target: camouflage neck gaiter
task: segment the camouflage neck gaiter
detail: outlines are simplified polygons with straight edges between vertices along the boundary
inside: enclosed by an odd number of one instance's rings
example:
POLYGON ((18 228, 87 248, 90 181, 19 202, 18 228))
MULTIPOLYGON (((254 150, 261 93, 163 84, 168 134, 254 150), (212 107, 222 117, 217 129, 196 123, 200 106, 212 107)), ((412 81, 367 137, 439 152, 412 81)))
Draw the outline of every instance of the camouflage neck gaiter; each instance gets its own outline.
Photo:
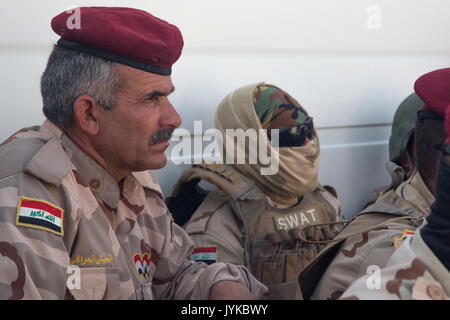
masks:
POLYGON ((287 207, 295 204, 298 198, 315 190, 318 186, 318 172, 320 148, 317 135, 312 125, 312 120, 305 111, 292 97, 282 90, 272 85, 262 83, 242 87, 229 94, 220 104, 216 112, 215 119, 216 128, 220 130, 224 139, 223 146, 225 146, 227 139, 236 139, 227 133, 227 129, 241 129, 245 131, 249 129, 267 129, 267 135, 258 135, 258 146, 266 146, 269 154, 276 155, 279 160, 279 169, 274 175, 261 175, 261 169, 268 166, 261 163, 259 157, 256 164, 251 164, 249 153, 250 142, 245 144, 245 163, 239 165, 236 157, 240 147, 236 144, 231 158, 235 161, 229 163, 230 155, 226 156, 224 149, 222 154, 225 161, 236 170, 254 181, 261 191, 269 197, 271 201, 279 207, 287 207), (279 129, 279 148, 271 147, 271 129, 279 129))

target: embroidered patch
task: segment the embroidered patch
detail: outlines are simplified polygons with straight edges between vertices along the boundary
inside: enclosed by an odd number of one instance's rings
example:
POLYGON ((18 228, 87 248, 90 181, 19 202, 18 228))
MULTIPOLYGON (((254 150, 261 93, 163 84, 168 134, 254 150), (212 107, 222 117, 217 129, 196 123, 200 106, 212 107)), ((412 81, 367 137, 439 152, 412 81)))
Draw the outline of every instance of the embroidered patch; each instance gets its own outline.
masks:
POLYGON ((64 210, 48 202, 41 200, 24 197, 20 197, 19 203, 17 211, 16 224, 22 226, 26 226, 45 230, 59 235, 63 235, 63 214, 64 210))
POLYGON ((145 252, 142 256, 136 252, 133 256, 133 261, 135 265, 137 273, 141 279, 145 280, 145 279, 149 280, 151 279, 150 274, 150 261, 151 255, 147 252, 145 252))
POLYGON ((216 246, 211 246, 207 247, 196 247, 193 251, 190 257, 190 260, 195 261, 200 261, 204 262, 208 264, 216 263, 217 261, 217 257, 218 247, 216 246))
POLYGON ((89 256, 76 255, 74 260, 71 260, 70 265, 74 265, 83 266, 90 263, 94 263, 97 265, 101 264, 105 265, 113 260, 113 258, 112 254, 107 254, 109 255, 104 257, 101 255, 97 256, 96 254, 91 254, 93 255, 89 256))
POLYGON ((394 245, 396 251, 399 247, 400 247, 402 243, 410 237, 414 236, 415 233, 416 232, 411 230, 405 229, 401 237, 398 237, 394 238, 394 245))
POLYGON ((320 223, 317 218, 317 211, 314 207, 303 211, 295 212, 290 213, 281 215, 281 214, 276 215, 273 219, 277 232, 279 230, 289 230, 293 228, 300 227, 305 227, 309 225, 320 223))

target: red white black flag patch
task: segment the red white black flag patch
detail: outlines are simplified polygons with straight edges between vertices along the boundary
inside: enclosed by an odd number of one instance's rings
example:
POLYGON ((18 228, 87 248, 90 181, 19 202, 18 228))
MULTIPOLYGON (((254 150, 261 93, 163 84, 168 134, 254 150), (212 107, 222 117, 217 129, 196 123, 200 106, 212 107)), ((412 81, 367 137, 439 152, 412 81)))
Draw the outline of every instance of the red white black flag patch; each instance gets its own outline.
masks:
POLYGON ((217 261, 217 257, 218 247, 216 246, 210 246, 208 247, 196 247, 193 251, 190 257, 190 260, 197 261, 202 261, 208 264, 216 263, 217 261))
POLYGON ((21 226, 25 226, 42 229, 59 235, 63 235, 63 214, 64 210, 48 202, 42 200, 23 197, 20 197, 19 203, 17 211, 16 224, 21 226))

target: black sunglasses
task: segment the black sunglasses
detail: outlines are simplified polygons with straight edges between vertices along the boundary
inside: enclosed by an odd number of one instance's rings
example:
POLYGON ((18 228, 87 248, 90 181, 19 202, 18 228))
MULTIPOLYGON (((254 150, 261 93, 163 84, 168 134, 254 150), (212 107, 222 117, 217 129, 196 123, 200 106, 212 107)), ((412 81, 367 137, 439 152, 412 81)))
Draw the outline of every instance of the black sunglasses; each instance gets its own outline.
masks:
MULTIPOLYGON (((298 125, 286 128, 279 130, 278 134, 279 138, 279 147, 290 147, 303 146, 305 143, 307 138, 312 139, 314 135, 314 131, 313 118, 309 116, 303 123, 298 125)), ((272 129, 267 134, 270 140, 272 138, 272 129)))

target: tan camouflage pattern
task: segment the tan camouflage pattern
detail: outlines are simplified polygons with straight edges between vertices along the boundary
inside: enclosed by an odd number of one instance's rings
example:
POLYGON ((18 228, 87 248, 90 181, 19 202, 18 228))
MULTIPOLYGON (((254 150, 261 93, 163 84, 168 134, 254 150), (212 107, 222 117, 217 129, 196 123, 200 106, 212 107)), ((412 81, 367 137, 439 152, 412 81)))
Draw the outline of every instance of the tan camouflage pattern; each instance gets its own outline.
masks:
POLYGON ((101 167, 84 153, 57 127, 47 120, 40 128, 36 127, 19 132, 0 147, 0 271, 0 299, 209 299, 209 290, 216 283, 223 280, 231 280, 246 284, 256 299, 266 292, 266 288, 253 277, 245 268, 223 263, 209 265, 193 262, 188 259, 194 246, 188 235, 174 223, 166 206, 158 183, 151 172, 133 173, 123 179, 119 184, 101 167), (63 209, 63 236, 33 227, 16 225, 17 207, 22 196, 46 201, 63 209), (80 286, 67 286, 76 265, 80 271, 80 286))
MULTIPOLYGON (((239 189, 226 188, 225 177, 234 177, 234 183, 242 188, 242 180, 236 179, 232 169, 227 166, 227 170, 211 171, 203 174, 203 178, 223 188, 210 192, 203 202, 184 227, 186 231, 191 237, 197 247, 209 247, 214 246, 218 248, 217 261, 231 263, 246 266, 263 283, 269 287, 268 299, 300 299, 300 294, 297 279, 299 273, 314 257, 323 246, 300 243, 299 232, 309 226, 341 221, 341 206, 335 197, 323 187, 318 188, 311 194, 305 195, 298 204, 290 208, 281 209, 274 207, 262 192, 254 192, 245 199, 241 199, 234 204, 230 197, 230 193, 239 194, 239 189), (234 209, 234 205, 239 205, 243 212, 243 217, 234 209)), ((315 235, 315 240, 325 240, 334 236, 321 233, 315 235)), ((188 173, 184 176, 188 179, 193 177, 188 173)))
POLYGON ((450 273, 446 268, 433 253, 423 240, 419 229, 414 237, 406 240, 394 254, 390 258, 384 268, 380 270, 378 274, 373 274, 362 277, 353 283, 343 294, 341 299, 356 300, 356 299, 385 300, 450 300, 450 273))
MULTIPOLYGON (((405 219, 400 221, 390 222, 381 226, 351 237, 344 241, 338 252, 323 274, 314 291, 311 298, 316 300, 337 299, 357 279, 367 274, 369 267, 375 265, 382 269, 395 250, 395 241, 402 236, 405 230, 415 231, 418 226, 415 221, 405 219)), ((411 177, 397 188, 382 195, 372 207, 367 208, 368 213, 360 215, 350 223, 346 231, 355 230, 375 226, 384 215, 382 205, 386 204, 403 209, 408 208, 417 213, 420 218, 428 215, 430 211, 429 207, 434 200, 434 196, 430 192, 416 170, 411 177)))

